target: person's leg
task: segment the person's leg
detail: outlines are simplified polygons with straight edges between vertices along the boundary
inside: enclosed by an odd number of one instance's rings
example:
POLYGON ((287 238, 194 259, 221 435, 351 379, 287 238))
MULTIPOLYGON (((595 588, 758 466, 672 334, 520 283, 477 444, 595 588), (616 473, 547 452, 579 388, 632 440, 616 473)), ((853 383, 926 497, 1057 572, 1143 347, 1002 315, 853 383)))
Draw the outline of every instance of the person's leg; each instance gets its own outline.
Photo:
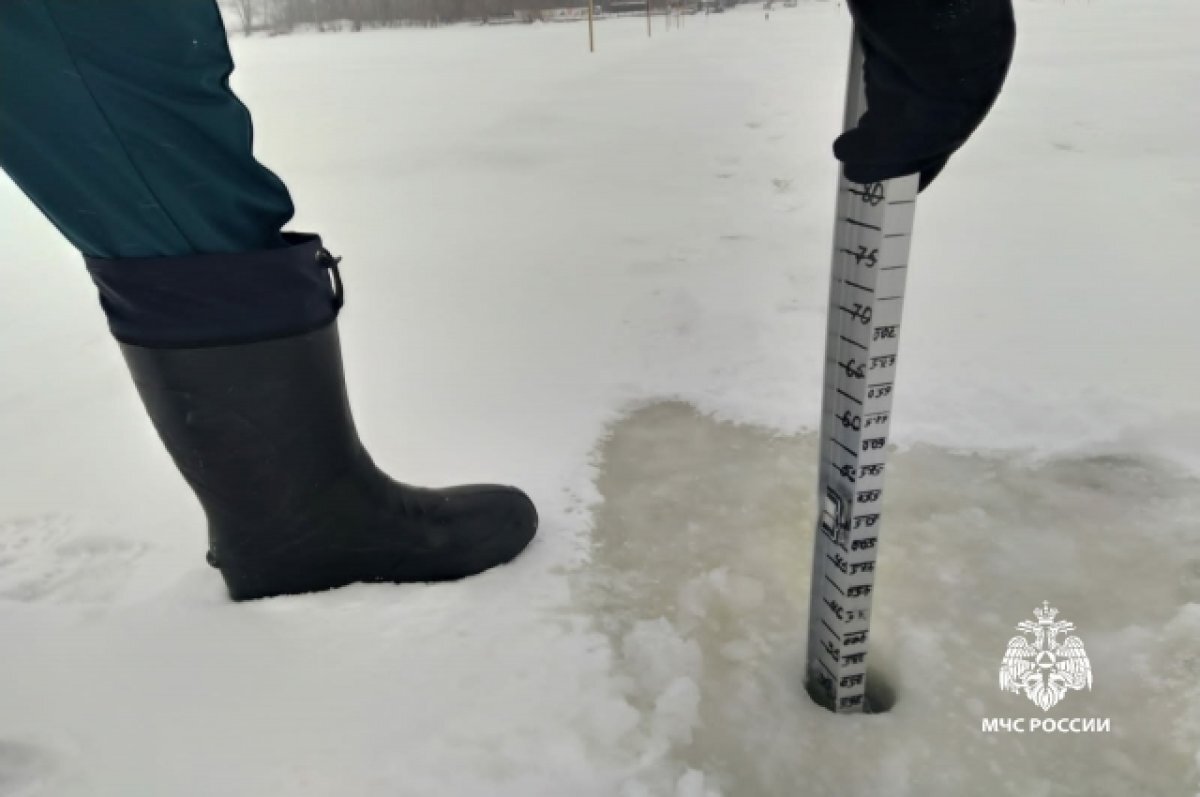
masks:
POLYGON ((292 200, 282 181, 253 158, 251 116, 227 85, 233 64, 215 0, 6 0, 0 3, 0 166, 86 258, 114 334, 120 341, 153 345, 207 344, 248 340, 311 330, 331 321, 337 310, 328 272, 314 263, 322 245, 316 236, 285 237, 280 230, 293 214, 292 200))
POLYGON ((100 258, 137 258, 254 251, 284 246, 280 231, 294 212, 285 184, 253 158, 250 115, 227 86, 233 64, 214 0, 7 0, 0 4, 0 165, 83 255, 100 258))
POLYGON ((460 578, 509 560, 526 547, 537 526, 536 510, 516 488, 484 485, 428 490, 397 484, 376 468, 358 440, 346 397, 336 322, 341 299, 335 261, 316 236, 280 233, 293 208, 282 183, 252 159, 250 117, 226 85, 232 65, 214 0, 5 0, 0 3, 0 164, 83 254, 147 412, 176 464, 200 500, 209 521, 210 563, 220 568, 233 598, 244 599, 330 588, 357 581, 420 581, 460 578))

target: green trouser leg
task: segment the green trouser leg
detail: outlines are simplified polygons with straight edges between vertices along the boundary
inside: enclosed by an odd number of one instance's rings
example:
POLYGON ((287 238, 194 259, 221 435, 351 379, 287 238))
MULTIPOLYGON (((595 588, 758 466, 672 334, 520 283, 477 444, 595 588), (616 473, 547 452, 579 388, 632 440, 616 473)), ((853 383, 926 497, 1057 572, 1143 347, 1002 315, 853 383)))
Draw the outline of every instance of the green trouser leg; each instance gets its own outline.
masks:
POLYGON ((294 211, 283 181, 253 159, 251 116, 227 86, 233 64, 215 0, 0 0, 0 165, 67 238, 85 255, 102 258, 139 258, 244 252, 284 246, 280 231, 294 211))

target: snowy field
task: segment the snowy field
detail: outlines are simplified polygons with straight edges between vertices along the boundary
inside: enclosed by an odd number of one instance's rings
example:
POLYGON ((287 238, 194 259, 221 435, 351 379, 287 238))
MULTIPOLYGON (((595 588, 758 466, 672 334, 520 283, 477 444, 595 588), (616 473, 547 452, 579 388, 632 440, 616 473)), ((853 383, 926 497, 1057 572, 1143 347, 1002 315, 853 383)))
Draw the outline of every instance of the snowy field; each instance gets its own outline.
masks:
POLYGON ((258 155, 291 184, 299 210, 294 229, 320 231, 343 261, 349 303, 342 322, 354 406, 377 461, 413 483, 507 480, 529 489, 544 517, 538 541, 514 564, 456 585, 355 588, 234 606, 203 559, 203 519, 140 409, 80 262, 9 182, 0 191, 0 795, 72 797, 717 797, 1051 795, 1195 797, 1200 787, 1200 377, 1196 324, 1200 114, 1200 7, 1192 0, 1020 0, 1018 62, 992 118, 920 202, 905 317, 871 661, 897 694, 890 714, 837 718, 812 705, 801 688, 835 168, 828 149, 839 123, 849 22, 834 2, 697 17, 647 40, 642 19, 604 20, 590 57, 583 25, 473 27, 235 39, 236 87, 256 115, 258 155), (1050 710, 1050 716, 1111 718, 1109 734, 982 733, 983 717, 1044 717, 1030 701, 998 690, 996 672, 1013 627, 1046 599, 1075 624, 1091 658, 1096 684, 1050 710))

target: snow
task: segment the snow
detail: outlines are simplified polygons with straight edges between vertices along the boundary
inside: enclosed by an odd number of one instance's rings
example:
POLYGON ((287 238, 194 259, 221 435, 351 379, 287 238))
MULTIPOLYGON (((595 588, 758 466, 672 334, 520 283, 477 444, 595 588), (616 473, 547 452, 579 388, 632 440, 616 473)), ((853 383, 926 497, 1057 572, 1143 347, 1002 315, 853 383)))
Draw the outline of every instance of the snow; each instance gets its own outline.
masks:
POLYGON ((1187 92, 1200 78, 1199 8, 1186 0, 1021 1, 1018 63, 993 116, 919 204, 905 315, 871 661, 897 695, 888 715, 837 719, 811 704, 800 688, 815 485, 817 423, 835 167, 828 153, 839 119, 849 22, 835 3, 809 3, 771 15, 746 7, 646 37, 643 19, 604 20, 589 57, 584 26, 567 24, 235 38, 236 87, 255 114, 260 158, 289 182, 300 210, 294 228, 320 231, 343 260, 349 300, 342 325, 355 410, 375 457, 403 479, 428 485, 496 478, 522 485, 537 499, 544 523, 535 545, 512 565, 455 585, 355 588, 233 606, 202 557, 203 518, 145 421, 76 256, 10 183, 1 184, 0 343, 0 796, 220 795, 702 797, 745 795, 1194 795, 1200 792, 1200 384, 1193 329, 1195 214, 1200 208, 1200 120, 1187 92), (1093 662, 1095 689, 1070 695, 1051 716, 1111 717, 1112 734, 983 734, 981 718, 1042 716, 1033 704, 996 688, 996 670, 1013 627, 1046 599, 1075 624, 1093 662))

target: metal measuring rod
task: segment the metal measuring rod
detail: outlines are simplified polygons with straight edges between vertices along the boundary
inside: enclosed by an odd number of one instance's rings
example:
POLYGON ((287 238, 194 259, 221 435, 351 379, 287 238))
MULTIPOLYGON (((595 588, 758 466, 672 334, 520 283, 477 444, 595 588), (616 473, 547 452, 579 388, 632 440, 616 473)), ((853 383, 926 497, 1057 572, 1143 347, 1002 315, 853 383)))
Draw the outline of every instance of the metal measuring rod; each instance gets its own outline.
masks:
MULTIPOLYGON (((866 666, 876 565, 882 521, 881 509, 904 292, 919 179, 916 174, 863 185, 839 176, 827 334, 823 403, 820 436, 819 517, 815 536, 807 660, 808 690, 817 702, 838 713, 870 711, 866 688, 866 666)), ((854 128, 866 107, 863 80, 863 53, 857 35, 852 43, 845 116, 845 129, 854 128)))

